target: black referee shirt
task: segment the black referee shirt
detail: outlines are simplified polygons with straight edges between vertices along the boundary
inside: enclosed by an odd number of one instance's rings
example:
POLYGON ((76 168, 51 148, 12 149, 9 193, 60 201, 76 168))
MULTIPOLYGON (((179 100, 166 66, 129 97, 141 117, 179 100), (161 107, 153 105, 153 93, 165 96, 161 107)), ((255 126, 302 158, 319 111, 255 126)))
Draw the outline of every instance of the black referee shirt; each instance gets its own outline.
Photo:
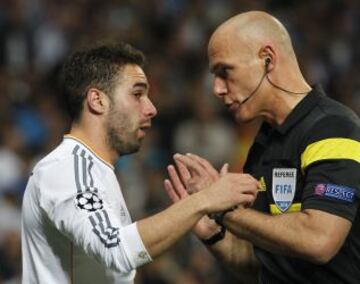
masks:
POLYGON ((254 205, 254 209, 273 215, 300 211, 304 209, 318 209, 347 219, 352 222, 351 230, 338 254, 327 264, 319 265, 296 258, 273 254, 255 246, 255 253, 261 264, 260 283, 360 283, 360 219, 359 215, 360 179, 360 120, 350 109, 327 97, 320 87, 315 87, 295 108, 280 127, 271 127, 268 123, 263 124, 250 151, 244 170, 260 180, 262 187, 254 205))

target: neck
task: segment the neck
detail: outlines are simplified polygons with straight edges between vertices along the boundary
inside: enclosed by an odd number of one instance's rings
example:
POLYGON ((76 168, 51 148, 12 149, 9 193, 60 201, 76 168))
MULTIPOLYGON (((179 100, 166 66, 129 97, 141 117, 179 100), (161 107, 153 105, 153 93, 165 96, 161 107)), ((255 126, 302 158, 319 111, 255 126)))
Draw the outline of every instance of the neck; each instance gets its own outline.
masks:
POLYGON ((69 135, 73 136, 80 140, 84 143, 96 153, 99 158, 112 165, 114 164, 116 160, 118 155, 113 151, 111 149, 108 145, 106 139, 104 139, 106 133, 103 133, 103 129, 98 129, 93 126, 88 127, 84 127, 78 124, 73 124, 69 133, 69 135))
MULTIPOLYGON (((276 95, 273 95, 273 100, 269 104, 267 110, 262 113, 264 118, 269 124, 278 126, 283 124, 288 116, 293 110, 305 97, 308 93, 299 94, 287 93, 280 90, 276 90, 276 95)), ((309 86, 309 93, 311 89, 309 86)))
POLYGON ((267 110, 264 114, 265 120, 269 123, 273 125, 282 125, 285 121, 288 116, 297 105, 312 89, 310 85, 306 81, 302 75, 300 70, 297 65, 294 66, 287 66, 287 68, 280 68, 280 70, 287 70, 286 74, 282 73, 272 73, 267 75, 268 85, 270 95, 269 98, 273 98, 268 101, 267 110))

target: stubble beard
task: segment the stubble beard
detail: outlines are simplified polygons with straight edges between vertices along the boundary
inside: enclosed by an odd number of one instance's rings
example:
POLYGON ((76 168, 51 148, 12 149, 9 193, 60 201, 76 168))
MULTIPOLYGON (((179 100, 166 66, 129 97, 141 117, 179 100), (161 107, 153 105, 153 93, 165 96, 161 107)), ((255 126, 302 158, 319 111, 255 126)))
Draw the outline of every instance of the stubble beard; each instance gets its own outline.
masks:
POLYGON ((110 148, 116 152, 120 156, 130 154, 137 152, 140 148, 141 144, 141 140, 137 138, 137 128, 132 127, 132 123, 128 115, 111 110, 107 124, 107 142, 110 148))

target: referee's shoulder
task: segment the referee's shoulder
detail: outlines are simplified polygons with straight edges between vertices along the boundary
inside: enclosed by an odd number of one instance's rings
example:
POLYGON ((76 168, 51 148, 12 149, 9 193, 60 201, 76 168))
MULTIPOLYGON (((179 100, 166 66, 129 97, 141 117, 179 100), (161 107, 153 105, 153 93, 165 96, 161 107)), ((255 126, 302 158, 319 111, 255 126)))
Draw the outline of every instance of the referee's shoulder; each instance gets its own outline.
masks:
POLYGON ((325 98, 327 99, 321 101, 316 109, 313 110, 316 112, 316 120, 308 129, 307 133, 305 134, 306 138, 304 142, 303 147, 314 142, 326 139, 333 138, 342 138, 354 140, 360 142, 360 120, 356 113, 346 106, 336 101, 329 98, 325 98))
MULTIPOLYGON (((360 127, 360 119, 358 115, 349 107, 345 105, 340 102, 333 99, 329 97, 323 97, 323 99, 319 102, 318 106, 318 110, 322 115, 325 118, 330 118, 328 119, 332 121, 335 120, 339 120, 340 124, 343 120, 344 122, 348 122, 348 124, 360 127)), ((336 127, 336 125, 333 126, 336 127)))

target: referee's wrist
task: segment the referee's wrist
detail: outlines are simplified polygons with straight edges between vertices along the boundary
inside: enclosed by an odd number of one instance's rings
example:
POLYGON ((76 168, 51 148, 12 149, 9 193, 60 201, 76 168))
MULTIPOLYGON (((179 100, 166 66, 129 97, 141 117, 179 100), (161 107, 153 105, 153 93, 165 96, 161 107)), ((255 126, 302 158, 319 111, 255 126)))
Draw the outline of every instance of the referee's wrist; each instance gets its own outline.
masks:
POLYGON ((226 214, 235 210, 236 208, 237 210, 237 206, 234 207, 229 209, 221 212, 215 213, 210 214, 208 215, 210 219, 214 220, 216 224, 218 224, 220 226, 224 226, 223 221, 226 214))
POLYGON ((219 231, 213 235, 209 238, 205 239, 200 239, 204 245, 210 246, 224 239, 226 232, 226 227, 222 225, 218 228, 220 228, 220 231, 219 231))

